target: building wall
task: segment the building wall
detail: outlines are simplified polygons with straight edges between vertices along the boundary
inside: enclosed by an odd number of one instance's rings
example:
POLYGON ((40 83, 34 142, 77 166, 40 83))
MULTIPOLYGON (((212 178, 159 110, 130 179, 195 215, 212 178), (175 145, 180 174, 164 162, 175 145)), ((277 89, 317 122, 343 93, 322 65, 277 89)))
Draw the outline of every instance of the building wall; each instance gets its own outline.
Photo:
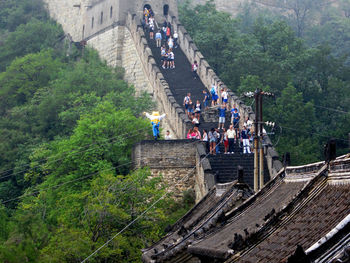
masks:
POLYGON ((65 33, 69 33, 72 37, 74 41, 80 41, 81 39, 85 14, 86 6, 89 4, 87 0, 44 0, 45 3, 51 17, 55 20, 60 24, 61 24, 65 33))

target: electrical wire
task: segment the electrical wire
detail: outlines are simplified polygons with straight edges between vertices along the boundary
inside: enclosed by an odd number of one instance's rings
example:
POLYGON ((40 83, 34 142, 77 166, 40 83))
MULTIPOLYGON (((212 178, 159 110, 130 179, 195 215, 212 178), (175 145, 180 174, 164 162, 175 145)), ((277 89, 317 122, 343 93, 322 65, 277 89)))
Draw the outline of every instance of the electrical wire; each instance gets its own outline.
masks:
POLYGON ((125 166, 132 163, 132 161, 119 165, 115 167, 113 167, 106 169, 102 170, 86 175, 80 177, 66 182, 45 188, 38 190, 40 189, 36 189, 36 191, 34 192, 24 194, 18 197, 17 197, 3 201, 2 200, 2 204, 3 204, 20 199, 21 199, 28 196, 34 195, 46 190, 54 189, 67 184, 78 181, 86 179, 98 174, 99 173, 109 171, 120 167, 125 166))
MULTIPOLYGON (((118 236, 121 234, 132 225, 140 219, 158 203, 167 195, 168 195, 170 191, 168 191, 155 201, 138 216, 118 232, 92 253, 84 259, 81 263, 87 262, 88 260, 102 249, 118 236)), ((197 166, 196 164, 190 171, 175 184, 170 187, 170 188, 174 188, 179 184, 189 177, 196 168, 197 166)), ((201 159, 199 164, 205 160, 210 153, 208 153, 201 159)), ((222 144, 221 143, 220 141, 217 145, 218 145, 222 144)))
MULTIPOLYGON (((65 152, 59 154, 60 155, 64 154, 65 155, 69 153, 73 153, 73 155, 76 155, 90 150, 91 149, 86 147, 88 147, 100 143, 100 141, 98 141, 82 146, 78 147, 77 149, 73 149, 69 151, 65 151, 65 152), (86 148, 88 148, 87 149, 81 151, 75 152, 73 152, 80 148, 86 148)), ((12 174, 0 177, 0 180, 6 178, 13 176, 17 174, 22 173, 39 167, 43 164, 40 164, 33 167, 30 167, 26 169, 12 173, 12 174)), ((106 143, 110 144, 112 142, 108 142, 129 134, 131 133, 127 133, 120 135, 116 136, 106 139, 100 140, 103 141, 107 141, 103 143, 100 145, 108 144, 106 143)), ((149 130, 149 128, 143 128, 135 131, 138 133, 132 136, 122 137, 125 139, 132 138, 130 137, 135 137, 140 134, 143 131, 149 130)), ((37 161, 35 162, 40 162, 51 159, 52 158, 58 157, 58 154, 57 155, 48 157, 37 161)), ((63 157, 63 158, 56 159, 48 162, 46 163, 54 163, 65 159, 67 157, 63 157)), ((9 169, 0 173, 0 175, 12 170, 13 169, 9 169)), ((20 167, 30 166, 30 163, 19 166, 20 167)))
POLYGON ((324 137, 330 139, 334 139, 340 141, 348 142, 348 140, 343 139, 330 136, 328 136, 314 132, 303 131, 298 129, 277 125, 283 128, 289 130, 291 130, 301 133, 315 135, 322 137, 324 137))

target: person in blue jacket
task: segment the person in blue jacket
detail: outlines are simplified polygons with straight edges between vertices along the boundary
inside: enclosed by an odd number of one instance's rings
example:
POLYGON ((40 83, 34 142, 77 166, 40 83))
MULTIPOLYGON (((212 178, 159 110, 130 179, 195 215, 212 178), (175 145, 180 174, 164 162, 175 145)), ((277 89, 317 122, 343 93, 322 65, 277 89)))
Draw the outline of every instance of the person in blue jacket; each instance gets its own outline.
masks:
POLYGON ((218 129, 222 128, 223 130, 225 122, 225 117, 227 108, 223 105, 220 105, 222 106, 218 109, 219 115, 219 120, 218 129))

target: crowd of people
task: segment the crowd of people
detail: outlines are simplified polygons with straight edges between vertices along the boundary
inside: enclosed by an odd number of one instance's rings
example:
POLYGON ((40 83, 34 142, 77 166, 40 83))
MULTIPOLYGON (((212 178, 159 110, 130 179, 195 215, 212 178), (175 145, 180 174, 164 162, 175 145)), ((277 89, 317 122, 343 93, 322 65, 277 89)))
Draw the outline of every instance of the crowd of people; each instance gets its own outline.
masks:
MULTIPOLYGON (((252 121, 247 117, 245 121, 241 130, 239 129, 240 115, 237 108, 233 107, 230 112, 231 116, 231 120, 228 128, 224 127, 226 123, 226 111, 228 108, 228 104, 224 105, 223 102, 218 109, 218 115, 219 119, 218 128, 214 127, 209 130, 203 129, 201 134, 199 130, 199 126, 195 122, 193 128, 189 129, 186 138, 189 139, 194 139, 201 140, 206 142, 207 151, 211 154, 215 155, 220 153, 220 145, 224 145, 224 154, 234 154, 234 145, 238 142, 243 154, 249 154, 253 151, 251 151, 253 140, 253 130, 252 121)), ((195 119, 194 115, 192 118, 195 119)))
MULTIPOLYGON (((219 88, 214 84, 207 90, 203 90, 203 98, 192 100, 191 93, 187 93, 183 100, 183 104, 185 112, 194 126, 187 133, 186 138, 200 140, 206 142, 208 152, 214 155, 220 152, 220 144, 224 145, 224 154, 234 154, 234 144, 239 143, 244 154, 251 154, 252 138, 252 121, 247 118, 244 123, 242 131, 239 129, 240 117, 239 110, 234 106, 230 110, 228 102, 228 93, 226 88, 219 88), (203 129, 201 134, 199 127, 201 120, 201 114, 203 110, 208 110, 210 107, 218 109, 218 128, 214 127, 209 130, 203 129), (225 127, 226 121, 226 117, 229 111, 231 118, 229 127, 225 127)), ((144 7, 142 24, 143 28, 149 32, 149 38, 155 41, 157 47, 160 48, 161 60, 162 69, 175 69, 175 55, 173 50, 178 47, 178 35, 176 31, 173 31, 170 23, 165 21, 160 27, 154 18, 154 13, 151 8, 144 7)), ((195 60, 191 67, 194 80, 198 78, 198 64, 195 60)), ((168 130, 164 139, 172 139, 168 130)))
POLYGON ((210 90, 210 94, 207 90, 203 90, 203 100, 196 100, 196 103, 194 104, 191 97, 191 93, 189 93, 184 97, 183 104, 185 108, 185 112, 192 122, 193 126, 188 132, 186 138, 189 139, 198 139, 206 142, 208 152, 215 155, 215 154, 220 153, 220 144, 224 145, 224 154, 234 154, 234 144, 238 142, 241 147, 244 154, 251 154, 252 141, 253 137, 252 135, 253 131, 252 121, 247 117, 244 122, 242 131, 239 129, 239 125, 241 117, 238 109, 235 105, 230 109, 228 102, 228 94, 226 88, 221 88, 220 99, 218 93, 218 88, 213 84, 210 90), (214 127, 209 130, 202 129, 202 134, 199 129, 200 125, 202 106, 204 110, 209 109, 210 100, 212 108, 217 108, 218 112, 218 128, 214 127), (226 115, 230 115, 230 123, 229 127, 225 127, 226 121, 226 115))
POLYGON ((144 7, 144 13, 142 23, 143 28, 149 31, 149 37, 152 41, 154 38, 156 45, 160 49, 162 68, 165 69, 175 69, 175 55, 173 51, 176 48, 178 48, 178 33, 172 30, 171 23, 164 21, 163 26, 158 26, 154 18, 154 14, 151 8, 144 7))

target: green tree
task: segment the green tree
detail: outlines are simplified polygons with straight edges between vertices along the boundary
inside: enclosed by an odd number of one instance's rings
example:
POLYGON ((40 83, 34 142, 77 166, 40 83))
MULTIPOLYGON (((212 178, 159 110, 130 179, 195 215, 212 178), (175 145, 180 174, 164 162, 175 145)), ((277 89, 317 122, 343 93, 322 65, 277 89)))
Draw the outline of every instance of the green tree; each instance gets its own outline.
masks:
POLYGON ((18 106, 23 104, 30 100, 34 94, 39 88, 47 86, 50 80, 54 79, 62 65, 58 60, 53 58, 51 51, 45 51, 35 54, 29 54, 21 58, 14 60, 11 65, 7 70, 7 71, 0 74, 0 84, 1 88, 0 93, 0 105, 1 110, 0 114, 3 115, 8 110, 15 106, 18 106))

